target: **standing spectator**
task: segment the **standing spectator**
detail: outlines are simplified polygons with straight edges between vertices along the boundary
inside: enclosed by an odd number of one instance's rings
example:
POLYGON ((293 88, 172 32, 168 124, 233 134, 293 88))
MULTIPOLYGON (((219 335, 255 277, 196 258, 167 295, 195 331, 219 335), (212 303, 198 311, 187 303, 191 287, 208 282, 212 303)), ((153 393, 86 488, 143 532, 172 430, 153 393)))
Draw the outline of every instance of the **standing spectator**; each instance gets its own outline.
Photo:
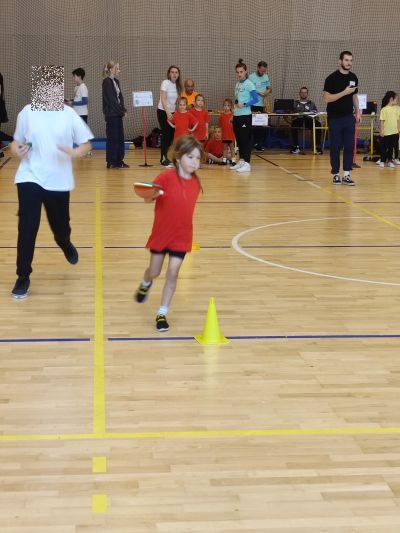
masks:
POLYGON ((398 157, 399 151, 400 110, 398 103, 398 95, 393 91, 387 91, 382 100, 380 115, 381 156, 379 165, 382 169, 386 163, 389 168, 395 168, 395 166, 400 164, 398 157))
POLYGON ((107 63, 103 70, 103 82, 102 86, 103 108, 103 112, 106 122, 106 152, 107 168, 114 169, 130 168, 123 160, 125 151, 124 148, 124 138, 123 119, 126 115, 126 111, 118 77, 120 71, 119 62, 112 60, 107 63))
POLYGON ((236 163, 235 155, 234 146, 235 137, 233 127, 233 115, 232 111, 233 105, 232 99, 226 98, 223 104, 223 111, 219 116, 218 123, 221 127, 222 131, 222 138, 224 145, 224 153, 223 157, 224 161, 229 164, 236 163))
POLYGON ((160 161, 163 166, 169 166, 172 164, 168 159, 167 153, 173 139, 174 133, 173 129, 168 122, 172 119, 172 116, 176 109, 176 103, 178 98, 183 92, 180 69, 176 66, 173 65, 168 68, 167 75, 167 79, 163 80, 160 90, 160 97, 157 110, 157 116, 162 134, 161 141, 161 156, 160 161))
MULTIPOLYGON (((0 72, 0 129, 2 123, 8 122, 8 118, 5 105, 4 87, 4 83, 2 74, 0 72)), ((12 142, 13 138, 0 130, 0 149, 1 147, 1 141, 12 142)), ((0 152, 0 158, 4 156, 3 152, 0 152)))
POLYGON ((209 136, 209 125, 211 120, 205 106, 204 98, 202 94, 197 94, 194 103, 194 107, 190 111, 191 115, 194 116, 198 124, 197 128, 194 131, 194 137, 204 144, 208 140, 209 136))
MULTIPOLYGON (((258 98, 255 105, 251 106, 251 111, 261 113, 265 112, 265 105, 269 94, 271 93, 272 89, 269 77, 267 73, 268 64, 264 61, 260 61, 257 65, 257 70, 249 76, 249 80, 252 81, 256 89, 258 98)), ((261 127, 253 127, 254 145, 254 149, 263 151, 264 147, 265 129, 261 127)))
POLYGON ((235 102, 233 122, 234 131, 239 150, 240 161, 236 165, 229 168, 238 172, 249 172, 251 169, 250 163, 251 153, 251 144, 252 122, 251 106, 255 104, 258 100, 257 92, 254 84, 248 78, 247 67, 240 58, 235 68, 238 81, 235 86, 235 102))
POLYGON ((360 116, 358 97, 358 79, 356 75, 351 72, 353 57, 351 51, 344 51, 340 53, 339 68, 327 77, 324 84, 324 99, 327 104, 327 109, 330 138, 330 149, 331 173, 333 176, 333 184, 341 184, 354 186, 355 182, 350 178, 350 172, 352 168, 355 130, 355 121, 359 122, 360 116), (343 169, 344 173, 342 181, 339 174, 340 168, 340 152, 343 147, 343 169))
POLYGON ((85 77, 85 70, 82 68, 77 68, 72 72, 73 80, 75 85, 74 92, 74 97, 71 102, 71 104, 79 116, 87 123, 88 121, 88 90, 86 85, 83 81, 85 77))
POLYGON ((186 79, 184 83, 184 91, 182 94, 183 97, 186 97, 188 104, 188 108, 189 110, 194 106, 195 100, 198 94, 194 89, 195 85, 193 80, 191 79, 186 79))

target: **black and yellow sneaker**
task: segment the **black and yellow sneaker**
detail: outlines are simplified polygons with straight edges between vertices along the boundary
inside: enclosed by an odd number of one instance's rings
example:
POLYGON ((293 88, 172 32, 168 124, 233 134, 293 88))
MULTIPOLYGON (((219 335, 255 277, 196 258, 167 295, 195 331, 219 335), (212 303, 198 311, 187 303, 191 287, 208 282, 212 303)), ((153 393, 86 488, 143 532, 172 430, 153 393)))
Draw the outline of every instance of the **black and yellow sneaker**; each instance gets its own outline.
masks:
POLYGON ((152 285, 152 281, 148 286, 146 286, 142 283, 140 284, 138 289, 135 295, 135 298, 136 302, 140 303, 144 303, 147 299, 149 295, 149 291, 152 285))
POLYGON ((156 329, 160 332, 168 331, 169 329, 169 325, 166 319, 166 316, 164 315, 159 314, 156 318, 156 329))

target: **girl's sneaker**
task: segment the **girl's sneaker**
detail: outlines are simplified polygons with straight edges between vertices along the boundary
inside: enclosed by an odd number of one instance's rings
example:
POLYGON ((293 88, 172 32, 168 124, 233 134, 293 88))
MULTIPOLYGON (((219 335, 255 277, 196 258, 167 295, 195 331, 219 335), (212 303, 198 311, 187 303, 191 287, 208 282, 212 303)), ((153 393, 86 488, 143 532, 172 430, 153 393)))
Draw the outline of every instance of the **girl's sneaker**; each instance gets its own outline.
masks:
POLYGON ((231 165, 230 170, 236 170, 242 167, 245 163, 245 161, 241 159, 238 163, 234 164, 231 165))
POLYGON ((142 283, 140 284, 138 289, 135 295, 135 298, 136 302, 140 303, 144 303, 147 299, 148 298, 150 289, 152 285, 152 282, 147 286, 142 283))
POLYGON ((379 167, 380 168, 384 168, 385 164, 384 166, 384 163, 379 161, 377 164, 379 167))
POLYGON ((166 316, 160 314, 156 316, 156 329, 160 332, 168 331, 169 329, 169 325, 166 319, 166 316))
POLYGON ((398 159, 394 159, 393 162, 395 165, 400 165, 400 160, 398 159))
POLYGON ((394 168, 397 166, 391 161, 389 161, 387 165, 389 168, 394 168))

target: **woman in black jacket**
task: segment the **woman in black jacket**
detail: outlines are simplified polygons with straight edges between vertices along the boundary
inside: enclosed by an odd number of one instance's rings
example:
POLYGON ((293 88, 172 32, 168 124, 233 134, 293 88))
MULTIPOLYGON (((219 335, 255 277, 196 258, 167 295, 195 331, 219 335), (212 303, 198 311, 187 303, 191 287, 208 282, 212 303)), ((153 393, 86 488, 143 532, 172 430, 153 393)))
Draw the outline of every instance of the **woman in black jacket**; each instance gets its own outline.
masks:
POLYGON ((126 109, 124 105, 124 101, 119 82, 118 75, 120 70, 118 61, 109 61, 105 66, 103 72, 104 79, 102 84, 103 112, 106 122, 106 152, 107 168, 116 168, 121 169, 130 167, 124 161, 124 141, 123 118, 126 114, 126 109))

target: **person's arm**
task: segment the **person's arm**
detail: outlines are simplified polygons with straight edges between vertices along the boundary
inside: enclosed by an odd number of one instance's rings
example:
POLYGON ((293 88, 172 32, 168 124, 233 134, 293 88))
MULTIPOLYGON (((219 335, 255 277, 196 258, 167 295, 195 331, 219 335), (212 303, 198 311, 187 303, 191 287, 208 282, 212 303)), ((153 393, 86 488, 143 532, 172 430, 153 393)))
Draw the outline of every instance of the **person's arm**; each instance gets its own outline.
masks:
POLYGON ((206 139, 210 138, 209 137, 209 124, 210 123, 206 122, 206 139))
POLYGON ((70 146, 63 145, 58 147, 59 150, 67 154, 73 159, 82 157, 92 150, 92 145, 90 141, 86 141, 88 142, 81 144, 75 148, 73 148, 70 146))
POLYGON ((4 86, 3 77, 1 73, 0 74, 0 99, 4 99, 4 86))
POLYGON ((111 78, 106 78, 103 82, 103 97, 106 102, 108 107, 112 111, 117 115, 123 116, 123 111, 118 101, 116 93, 113 82, 111 78))
POLYGON ((239 103, 235 105, 239 108, 249 107, 255 105, 258 101, 258 94, 256 90, 254 89, 255 90, 251 90, 250 93, 251 99, 247 102, 243 104, 239 103))
POLYGON ((384 123, 385 121, 381 119, 380 122, 380 136, 383 137, 384 135, 384 123))
MULTIPOLYGON (((334 94, 330 93, 326 91, 323 92, 323 96, 325 103, 332 103, 347 95, 353 94, 357 87, 352 87, 348 86, 342 91, 338 93, 334 94)), ((357 100, 358 102, 358 98, 357 96, 357 100)))
POLYGON ((26 157, 31 147, 24 143, 22 143, 14 139, 11 143, 10 145, 10 149, 12 154, 20 159, 22 159, 26 157))
POLYGON ((83 106, 88 105, 88 97, 83 96, 81 99, 82 100, 74 101, 76 100, 72 100, 72 105, 73 107, 78 106, 83 106))
POLYGON ((189 127, 189 132, 192 133, 195 131, 198 126, 199 122, 197 121, 191 129, 189 127))
POLYGON ((167 115, 168 120, 170 120, 172 116, 172 113, 168 110, 167 91, 161 90, 160 91, 160 97, 161 103, 167 115))
POLYGON ((359 103, 358 94, 353 94, 353 104, 355 111, 355 117, 357 122, 360 122, 361 112, 360 114, 359 103))

